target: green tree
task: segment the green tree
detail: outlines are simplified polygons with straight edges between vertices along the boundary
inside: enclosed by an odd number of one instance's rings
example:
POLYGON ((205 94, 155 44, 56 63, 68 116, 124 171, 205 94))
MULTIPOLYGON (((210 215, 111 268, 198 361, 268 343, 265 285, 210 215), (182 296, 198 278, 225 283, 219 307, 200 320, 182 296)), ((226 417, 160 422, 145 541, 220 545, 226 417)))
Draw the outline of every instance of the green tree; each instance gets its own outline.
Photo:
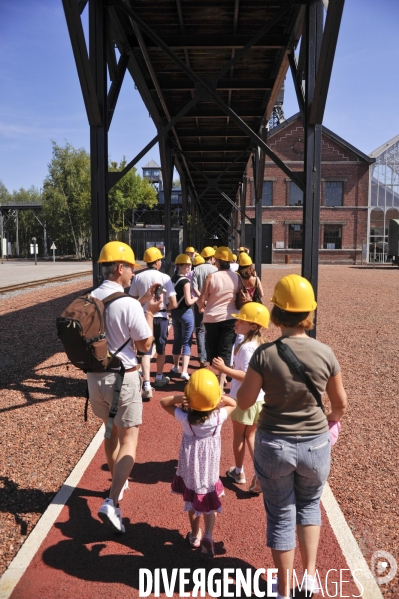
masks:
POLYGON ((79 237, 83 245, 89 240, 91 233, 90 188, 90 156, 83 148, 77 149, 67 142, 64 147, 57 145, 53 140, 52 145, 52 159, 48 166, 49 172, 45 179, 43 189, 43 216, 46 220, 49 234, 53 240, 61 244, 73 244, 76 255, 80 256, 79 243, 79 237))
POLYGON ((2 180, 0 180, 0 204, 8 203, 11 197, 7 189, 2 180))
MULTIPOLYGON (((83 149, 76 149, 67 141, 63 147, 52 141, 52 159, 48 166, 49 171, 43 185, 43 217, 47 224, 48 233, 53 241, 58 242, 57 247, 73 247, 77 257, 85 254, 84 249, 88 244, 91 234, 91 218, 90 155, 83 149)), ((132 210, 142 204, 152 208, 157 204, 157 192, 146 179, 142 179, 133 167, 108 193, 109 205, 109 222, 111 238, 115 238, 119 232, 127 229, 130 222, 132 210)), ((119 171, 126 167, 126 161, 124 157, 120 164, 116 162, 110 162, 108 171, 119 171)))
MULTIPOLYGON (((109 223, 111 236, 115 236, 120 232, 127 229, 131 221, 131 215, 132 211, 142 204, 151 209, 158 204, 157 192, 147 179, 141 177, 133 167, 117 184, 112 187, 109 193, 109 223)), ((126 160, 124 157, 119 165, 115 162, 110 162, 108 170, 114 172, 123 170, 126 165, 126 160)))

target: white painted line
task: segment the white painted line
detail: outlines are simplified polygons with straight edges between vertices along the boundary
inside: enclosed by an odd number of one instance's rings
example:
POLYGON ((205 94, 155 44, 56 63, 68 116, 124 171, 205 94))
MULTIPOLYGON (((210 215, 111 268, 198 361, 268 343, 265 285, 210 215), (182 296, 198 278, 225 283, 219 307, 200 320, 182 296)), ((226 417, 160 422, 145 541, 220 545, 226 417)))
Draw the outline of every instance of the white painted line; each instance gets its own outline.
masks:
POLYGON ((104 438, 104 425, 102 425, 77 464, 32 531, 27 538, 3 575, 0 580, 0 599, 8 599, 29 565, 67 501, 79 482, 100 446, 104 438))
MULTIPOLYGON (((351 572, 356 571, 355 575, 357 579, 363 587, 362 599, 384 599, 379 586, 376 582, 352 532, 349 527, 341 510, 327 482, 322 493, 322 501, 330 523, 351 572)), ((359 594, 362 588, 358 584, 359 594)))

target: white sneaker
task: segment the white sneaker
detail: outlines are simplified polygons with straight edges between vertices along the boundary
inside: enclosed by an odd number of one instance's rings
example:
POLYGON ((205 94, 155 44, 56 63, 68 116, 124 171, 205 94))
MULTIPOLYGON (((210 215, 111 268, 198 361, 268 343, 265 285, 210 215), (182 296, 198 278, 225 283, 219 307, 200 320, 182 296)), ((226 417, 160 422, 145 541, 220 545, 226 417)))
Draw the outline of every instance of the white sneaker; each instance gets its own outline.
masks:
POLYGON ((183 372, 180 374, 180 378, 186 381, 189 381, 190 377, 188 373, 187 372, 183 372))
POLYGON ((316 594, 320 593, 320 587, 319 587, 317 579, 310 575, 307 575, 303 582, 302 589, 305 593, 305 596, 311 597, 313 595, 311 594, 316 594))
POLYGON ((290 596, 286 597, 278 592, 277 585, 278 587, 278 579, 279 578, 275 577, 273 578, 272 579, 272 593, 277 594, 277 599, 291 599, 291 593, 290 596))
POLYGON ((122 522, 122 516, 120 508, 114 506, 112 499, 109 498, 104 501, 98 512, 98 516, 104 523, 112 526, 117 532, 121 533, 125 533, 125 528, 122 522))
POLYGON ((124 484, 122 488, 118 497, 118 501, 121 501, 123 499, 124 493, 125 491, 129 489, 129 483, 128 479, 127 479, 124 484))
POLYGON ((153 395, 153 389, 154 388, 150 387, 146 389, 143 388, 142 393, 142 398, 145 399, 151 399, 153 395))

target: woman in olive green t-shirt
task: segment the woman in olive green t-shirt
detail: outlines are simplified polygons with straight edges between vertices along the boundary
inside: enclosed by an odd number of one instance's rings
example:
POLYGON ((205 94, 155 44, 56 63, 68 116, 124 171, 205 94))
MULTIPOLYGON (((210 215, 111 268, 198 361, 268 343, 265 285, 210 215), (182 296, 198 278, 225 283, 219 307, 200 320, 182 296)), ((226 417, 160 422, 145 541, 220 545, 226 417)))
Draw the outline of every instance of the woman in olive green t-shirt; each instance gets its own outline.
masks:
POLYGON ((274 304, 271 314, 272 323, 281 328, 283 343, 288 345, 303 364, 306 372, 321 395, 326 391, 331 403, 332 411, 326 416, 305 383, 278 354, 276 345, 272 343, 263 344, 254 352, 244 380, 237 394, 237 404, 242 410, 253 406, 261 388, 265 393, 265 399, 258 423, 255 444, 254 466, 263 492, 267 518, 267 546, 271 547, 274 563, 278 571, 277 589, 278 599, 287 599, 290 595, 295 546, 295 527, 297 532, 304 569, 307 573, 304 589, 316 591, 315 579, 317 551, 321 527, 320 499, 330 468, 330 445, 329 422, 339 422, 347 407, 347 398, 342 382, 340 368, 331 348, 309 337, 305 332, 312 328, 316 304, 313 289, 307 280, 297 275, 289 275, 277 282, 272 300, 274 304))

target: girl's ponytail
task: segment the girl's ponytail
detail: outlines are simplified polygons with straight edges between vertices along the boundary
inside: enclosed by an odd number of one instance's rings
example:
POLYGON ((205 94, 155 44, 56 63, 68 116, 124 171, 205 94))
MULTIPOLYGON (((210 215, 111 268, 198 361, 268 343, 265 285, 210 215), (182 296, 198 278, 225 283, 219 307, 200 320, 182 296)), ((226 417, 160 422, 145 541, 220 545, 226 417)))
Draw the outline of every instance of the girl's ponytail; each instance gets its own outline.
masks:
MULTIPOLYGON (((251 329, 245 339, 234 348, 234 355, 236 355, 243 344, 255 340, 259 343, 257 344, 260 345, 265 342, 265 341, 261 333, 261 328, 263 328, 259 325, 256 325, 256 329, 252 330, 251 329)), ((257 323, 253 323, 251 324, 255 324, 257 323)))

